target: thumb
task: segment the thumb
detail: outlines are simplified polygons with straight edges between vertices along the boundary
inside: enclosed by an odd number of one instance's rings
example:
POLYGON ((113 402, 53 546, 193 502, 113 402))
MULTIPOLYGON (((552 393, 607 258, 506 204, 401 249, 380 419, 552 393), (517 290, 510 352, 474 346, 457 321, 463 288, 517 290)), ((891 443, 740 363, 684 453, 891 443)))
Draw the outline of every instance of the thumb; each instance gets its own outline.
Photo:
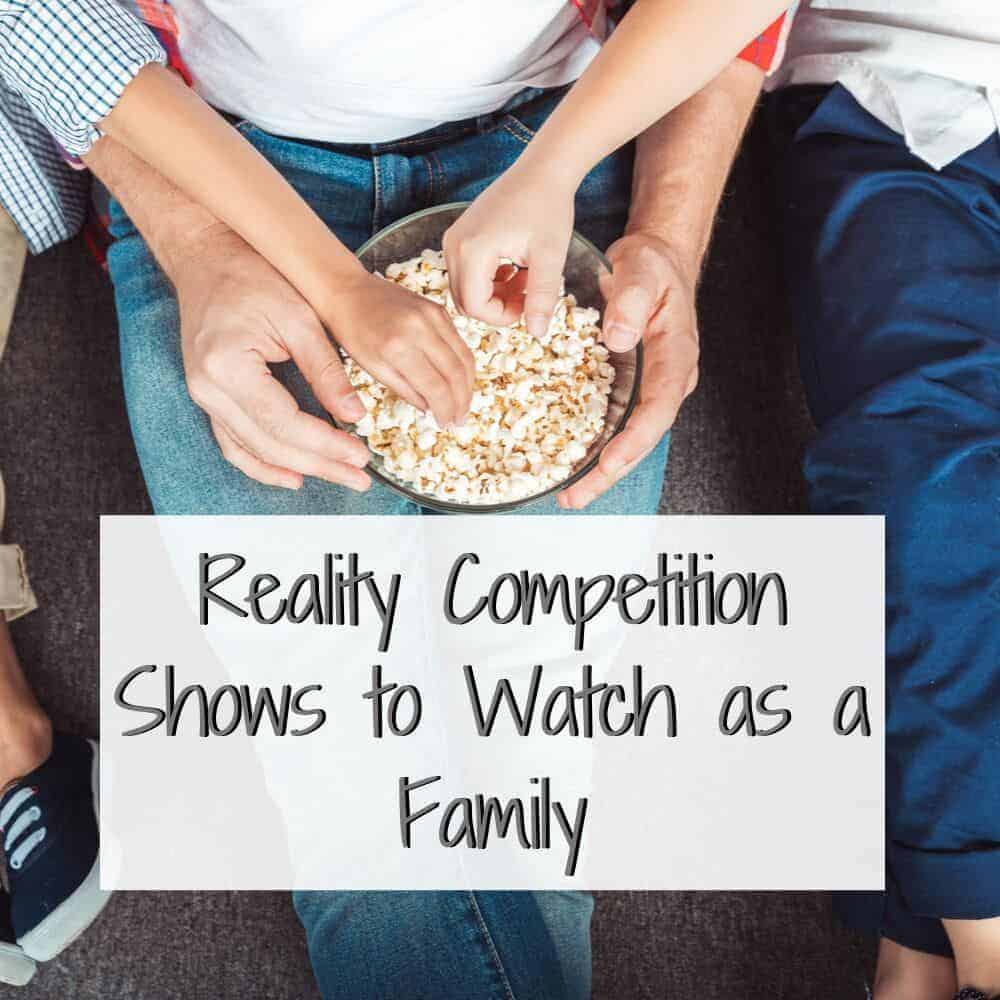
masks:
POLYGON ((619 353, 626 352, 635 346, 641 338, 655 310, 657 302, 657 291, 649 277, 626 268, 614 274, 605 314, 603 341, 611 351, 619 353))
POLYGON ((365 407, 348 378, 338 351, 317 320, 289 338, 289 353, 307 381, 316 397, 328 412, 337 419, 351 423, 358 422, 365 414, 365 407))
POLYGON ((562 290, 562 259, 559 254, 547 249, 533 252, 528 262, 524 304, 525 323, 528 331, 533 337, 542 338, 547 332, 562 290))

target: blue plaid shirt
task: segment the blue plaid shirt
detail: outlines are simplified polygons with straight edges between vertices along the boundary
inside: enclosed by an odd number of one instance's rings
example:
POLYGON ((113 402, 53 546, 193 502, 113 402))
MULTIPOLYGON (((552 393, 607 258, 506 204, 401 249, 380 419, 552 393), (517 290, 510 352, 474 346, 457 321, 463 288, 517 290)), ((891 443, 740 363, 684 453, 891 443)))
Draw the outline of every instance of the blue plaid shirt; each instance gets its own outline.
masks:
POLYGON ((112 0, 0 0, 0 201, 25 236, 31 251, 36 253, 77 233, 85 217, 87 202, 86 177, 68 163, 68 157, 84 154, 99 135, 97 123, 109 114, 127 84, 143 66, 153 62, 165 64, 168 56, 156 37, 136 15, 112 0))

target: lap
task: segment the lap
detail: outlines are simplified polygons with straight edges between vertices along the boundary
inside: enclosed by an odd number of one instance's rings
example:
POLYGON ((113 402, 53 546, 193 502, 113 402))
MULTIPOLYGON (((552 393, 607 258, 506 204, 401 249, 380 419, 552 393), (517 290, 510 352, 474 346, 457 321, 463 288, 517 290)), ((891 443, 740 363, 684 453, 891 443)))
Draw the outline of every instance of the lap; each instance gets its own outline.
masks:
MULTIPOLYGON (((589 897, 573 893, 299 893, 295 903, 308 935, 312 959, 325 996, 357 996, 366 982, 371 988, 364 995, 403 996, 419 982, 436 997, 494 995, 475 988, 485 982, 498 997, 583 998, 590 993, 589 897)), ((180 342, 180 320, 175 294, 139 233, 116 204, 112 204, 113 242, 108 259, 118 307, 123 375, 131 425, 146 482, 158 514, 414 514, 420 509, 377 483, 364 495, 309 479, 298 492, 264 486, 245 477, 222 458, 206 418, 187 393, 180 342)), ((376 218, 372 178, 339 155, 247 129, 248 136, 312 205, 343 242, 354 250, 370 235, 376 218)), ((435 201, 471 199, 516 158, 528 134, 509 122, 492 133, 439 151, 426 176, 435 178, 435 201)), ((628 152, 603 163, 585 180, 577 200, 577 225, 588 238, 604 248, 622 232, 631 184, 631 158, 628 152)), ((656 513, 667 454, 666 440, 613 490, 589 507, 587 513, 656 513)), ((297 371, 287 364, 275 370, 306 410, 323 415, 297 371)), ((563 513, 551 499, 527 509, 526 513, 563 513)), ((521 129, 540 124, 537 107, 525 113, 521 129)), ((414 203, 399 215, 422 207, 414 203)))
MULTIPOLYGON (((167 514, 415 514, 421 509, 377 482, 363 495, 309 478, 297 492, 255 483, 227 463, 219 451, 206 417, 188 396, 181 354, 179 313, 174 292, 138 232, 117 204, 111 203, 113 237, 107 261, 116 291, 124 382, 130 421, 144 475, 156 512, 167 514)), ((409 162, 407 168, 434 183, 398 185, 394 201, 390 184, 376 185, 371 160, 272 136, 248 125, 247 138, 277 167, 347 246, 356 249, 371 233, 383 201, 383 223, 424 206, 414 199, 434 197, 438 203, 474 197, 515 159, 530 133, 552 109, 552 100, 527 105, 525 124, 513 125, 502 116, 494 129, 438 145, 424 165, 409 162)), ((602 163, 584 182, 577 200, 578 225, 601 246, 621 232, 630 191, 631 156, 627 152, 602 163)), ((624 480, 582 514, 656 513, 668 453, 666 440, 624 480)), ((325 416, 294 366, 282 365, 274 370, 306 411, 325 416)), ((552 498, 525 509, 525 513, 546 514, 564 513, 552 498)))

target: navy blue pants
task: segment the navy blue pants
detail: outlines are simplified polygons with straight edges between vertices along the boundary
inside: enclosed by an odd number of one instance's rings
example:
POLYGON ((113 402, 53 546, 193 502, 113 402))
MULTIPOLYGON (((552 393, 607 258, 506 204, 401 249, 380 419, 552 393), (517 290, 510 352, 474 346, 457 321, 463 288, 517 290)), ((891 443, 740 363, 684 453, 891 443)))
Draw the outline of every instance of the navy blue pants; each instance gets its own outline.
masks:
POLYGON ((864 111, 843 88, 794 87, 772 96, 769 111, 778 148, 777 185, 788 297, 806 391, 818 431, 807 452, 804 467, 812 510, 818 513, 878 513, 886 516, 887 826, 887 892, 839 895, 836 906, 848 922, 919 950, 950 955, 940 918, 976 919, 1000 916, 1000 137, 994 136, 938 173, 908 152, 902 138, 864 111))

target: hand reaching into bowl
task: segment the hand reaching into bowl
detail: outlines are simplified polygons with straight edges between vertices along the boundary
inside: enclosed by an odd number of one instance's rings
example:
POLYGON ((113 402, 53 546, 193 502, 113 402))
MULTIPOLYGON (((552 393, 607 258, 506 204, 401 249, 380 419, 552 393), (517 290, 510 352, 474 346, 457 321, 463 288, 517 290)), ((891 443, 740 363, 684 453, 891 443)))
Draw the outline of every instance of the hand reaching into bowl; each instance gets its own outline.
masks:
POLYGON ((432 413, 438 424, 443 427, 461 422, 468 414, 476 377, 473 357, 444 308, 389 281, 360 269, 356 276, 337 285, 335 292, 319 311, 322 320, 353 359, 380 382, 419 410, 432 413))
POLYGON ((523 312, 528 333, 538 338, 545 334, 561 294, 563 270, 573 229, 575 184, 569 184, 563 176, 548 174, 542 169, 517 163, 490 185, 446 232, 443 242, 455 305, 460 311, 476 319, 498 326, 514 323, 523 312), (520 269, 512 278, 496 280, 504 262, 511 261, 520 269))
POLYGON ((507 172, 492 183, 446 235, 444 247, 460 310, 489 324, 512 320, 523 307, 528 332, 537 336, 545 331, 556 303, 573 223, 573 198, 584 178, 601 160, 640 134, 715 78, 737 52, 787 6, 787 0, 758 0, 736 4, 729 0, 707 0, 695 5, 675 0, 639 0, 623 18, 597 55, 507 172), (506 259, 525 269, 519 281, 497 282, 497 270, 506 259))

